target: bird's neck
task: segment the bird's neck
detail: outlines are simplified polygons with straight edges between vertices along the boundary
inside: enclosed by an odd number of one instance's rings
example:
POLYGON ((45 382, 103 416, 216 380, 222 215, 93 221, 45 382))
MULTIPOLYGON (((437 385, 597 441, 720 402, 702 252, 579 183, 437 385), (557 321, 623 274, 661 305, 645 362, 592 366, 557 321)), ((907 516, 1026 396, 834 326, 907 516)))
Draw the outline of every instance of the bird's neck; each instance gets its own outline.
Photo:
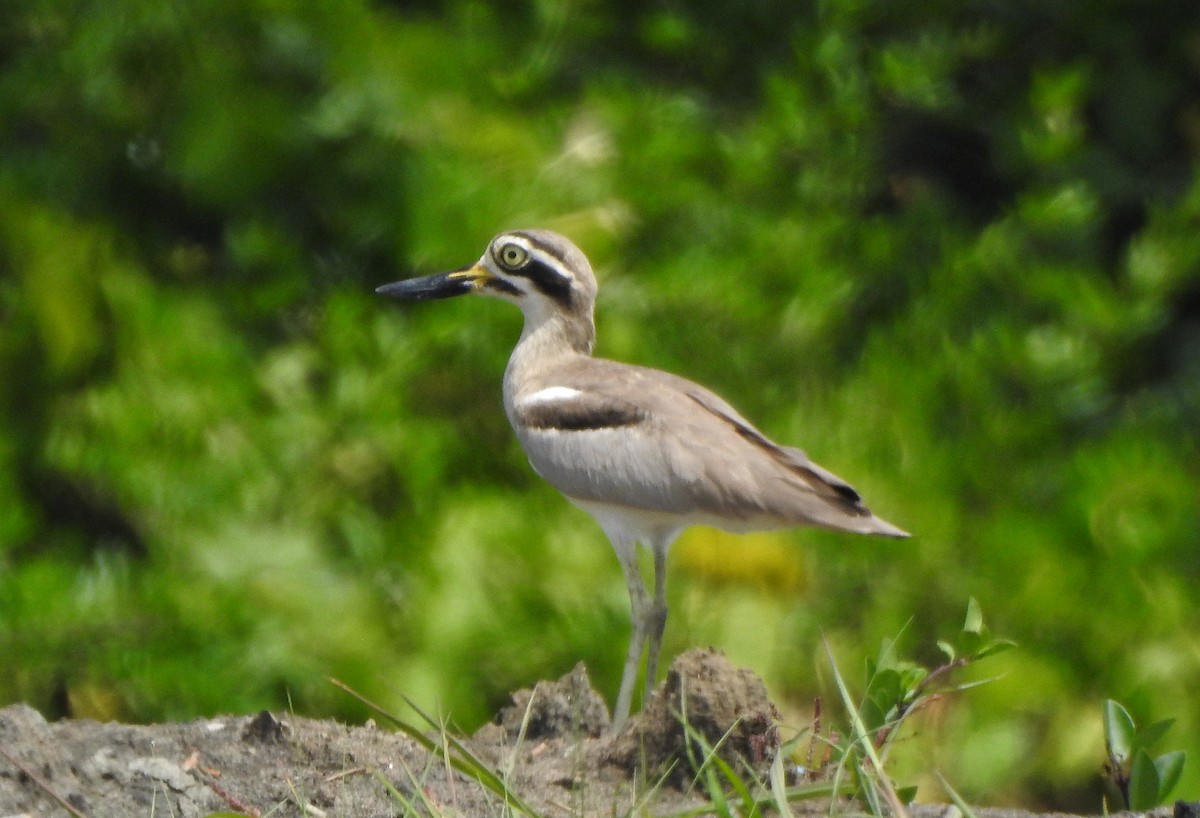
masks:
POLYGON ((570 357, 591 356, 595 333, 591 315, 575 315, 555 313, 544 317, 527 314, 522 334, 509 360, 504 379, 504 387, 507 394, 512 396, 522 391, 524 386, 536 380, 539 372, 544 372, 554 363, 570 357))
POLYGON ((583 313, 531 309, 526 312, 522 333, 514 353, 540 360, 550 359, 562 355, 590 355, 594 346, 595 332, 593 317, 590 311, 583 313))

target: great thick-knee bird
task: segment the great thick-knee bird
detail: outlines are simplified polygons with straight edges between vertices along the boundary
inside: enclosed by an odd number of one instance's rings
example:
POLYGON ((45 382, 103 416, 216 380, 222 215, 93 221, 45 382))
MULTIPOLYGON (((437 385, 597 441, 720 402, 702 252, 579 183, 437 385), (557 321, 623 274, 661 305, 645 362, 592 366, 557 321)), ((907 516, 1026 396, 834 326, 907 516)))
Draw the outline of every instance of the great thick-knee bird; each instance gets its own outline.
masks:
POLYGON ((503 402, 507 417, 534 470, 599 523, 616 551, 631 598, 632 634, 611 727, 617 731, 627 719, 643 650, 646 654, 645 694, 653 688, 667 613, 665 581, 668 548, 685 527, 700 524, 737 532, 805 526, 891 537, 907 537, 908 533, 872 514, 849 484, 811 461, 801 450, 775 444, 720 397, 700 385, 667 372, 592 357, 597 282, 586 256, 566 238, 543 229, 506 232, 494 238, 478 261, 461 269, 381 286, 377 293, 407 301, 447 298, 473 292, 514 302, 524 313, 524 327, 503 376, 503 402), (653 589, 647 588, 638 566, 636 550, 640 542, 653 555, 653 589))

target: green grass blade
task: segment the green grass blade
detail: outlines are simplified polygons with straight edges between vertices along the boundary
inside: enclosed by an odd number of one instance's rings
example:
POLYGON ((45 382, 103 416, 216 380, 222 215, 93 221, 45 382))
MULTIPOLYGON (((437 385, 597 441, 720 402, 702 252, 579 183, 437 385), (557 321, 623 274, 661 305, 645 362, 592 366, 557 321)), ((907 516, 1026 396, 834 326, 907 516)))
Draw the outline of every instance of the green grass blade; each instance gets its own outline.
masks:
POLYGON ((940 771, 935 770, 935 774, 940 784, 952 802, 959 810, 962 814, 964 818, 977 818, 976 813, 962 797, 950 784, 940 771))
POLYGON ((854 741, 860 745, 863 753, 870 762, 874 774, 873 779, 882 791, 894 815, 898 818, 909 818, 908 811, 896 793, 883 767, 870 735, 866 730, 843 678, 838 668, 827 639, 823 637, 824 648, 832 669, 833 676, 854 732, 854 741))
POLYGON ((444 759, 456 770, 472 778, 499 797, 508 805, 531 818, 543 817, 509 789, 503 780, 493 772, 468 749, 406 696, 402 696, 407 704, 434 729, 438 730, 448 746, 449 750, 424 735, 419 729, 387 711, 337 679, 329 679, 333 684, 359 701, 429 752, 444 759))
POLYGON ((768 776, 770 791, 775 808, 781 818, 794 818, 787 795, 783 760, 784 754, 778 751, 772 762, 768 776))

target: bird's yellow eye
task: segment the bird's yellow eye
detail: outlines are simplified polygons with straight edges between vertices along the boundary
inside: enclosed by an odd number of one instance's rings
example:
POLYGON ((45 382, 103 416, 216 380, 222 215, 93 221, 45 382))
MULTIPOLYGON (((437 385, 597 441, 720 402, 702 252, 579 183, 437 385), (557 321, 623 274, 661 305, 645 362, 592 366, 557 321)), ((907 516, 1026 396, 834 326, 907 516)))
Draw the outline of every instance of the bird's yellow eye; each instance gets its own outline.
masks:
POLYGON ((526 250, 518 244, 513 243, 509 243, 502 246, 499 250, 497 254, 498 261, 505 267, 509 269, 516 269, 524 265, 528 260, 528 254, 526 250))

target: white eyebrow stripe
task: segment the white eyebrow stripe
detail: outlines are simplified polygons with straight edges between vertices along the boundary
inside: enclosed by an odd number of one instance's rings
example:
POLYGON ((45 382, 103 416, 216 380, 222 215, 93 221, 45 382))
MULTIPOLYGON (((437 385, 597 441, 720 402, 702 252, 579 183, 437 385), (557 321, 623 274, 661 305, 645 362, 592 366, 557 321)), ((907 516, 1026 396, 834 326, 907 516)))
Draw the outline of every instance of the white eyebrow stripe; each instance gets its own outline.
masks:
POLYGON ((549 403, 566 402, 582 397, 585 393, 569 387, 561 386, 550 386, 542 389, 526 397, 519 401, 519 407, 526 408, 549 403))

